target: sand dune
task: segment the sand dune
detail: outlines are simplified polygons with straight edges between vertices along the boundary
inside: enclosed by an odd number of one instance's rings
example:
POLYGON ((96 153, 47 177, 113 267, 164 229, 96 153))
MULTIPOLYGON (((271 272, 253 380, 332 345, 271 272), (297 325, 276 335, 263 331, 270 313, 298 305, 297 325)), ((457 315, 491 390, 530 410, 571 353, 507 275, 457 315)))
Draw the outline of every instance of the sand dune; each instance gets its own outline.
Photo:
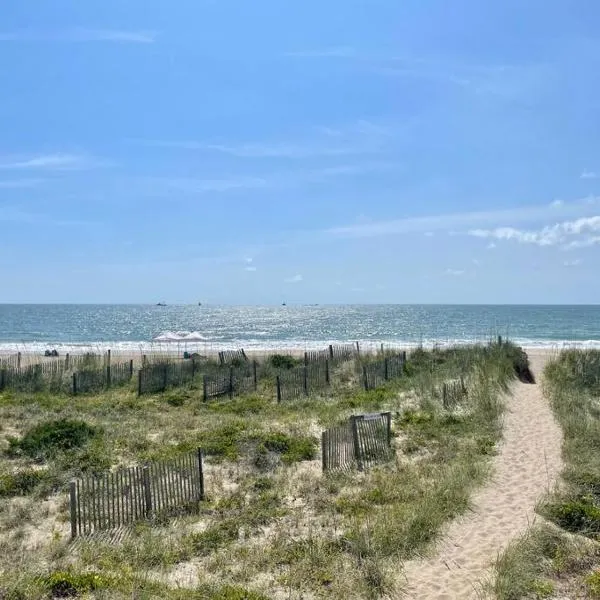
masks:
POLYGON ((481 582, 492 578, 491 567, 498 555, 513 538, 523 533, 537 519, 534 510, 537 501, 555 482, 562 467, 561 454, 562 433, 542 392, 540 382, 544 365, 550 354, 538 351, 529 353, 531 364, 538 383, 534 385, 515 383, 512 388, 512 394, 507 400, 507 411, 504 421, 504 437, 495 460, 493 479, 473 497, 473 511, 450 524, 431 556, 407 562, 404 567, 406 582, 403 597, 418 600, 460 600, 481 597, 481 582))

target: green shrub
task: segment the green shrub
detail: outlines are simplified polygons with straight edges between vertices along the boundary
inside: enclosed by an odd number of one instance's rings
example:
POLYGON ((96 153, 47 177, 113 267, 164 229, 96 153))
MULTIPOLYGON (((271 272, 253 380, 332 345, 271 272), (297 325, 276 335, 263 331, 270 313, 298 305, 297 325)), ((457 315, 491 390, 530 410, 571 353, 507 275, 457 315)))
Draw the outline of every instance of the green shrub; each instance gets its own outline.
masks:
POLYGON ((51 478, 46 470, 27 469, 11 474, 6 473, 0 475, 0 497, 24 496, 29 494, 34 491, 37 487, 43 484, 47 484, 51 478))
POLYGON ((580 533, 587 536, 597 538, 600 533, 600 508, 594 502, 592 496, 582 496, 573 500, 562 503, 547 504, 543 511, 547 514, 548 518, 567 531, 575 533, 580 533))
POLYGON ((59 598, 76 597, 88 592, 105 588, 109 586, 109 581, 102 576, 94 572, 84 573, 77 573, 70 571, 56 571, 44 578, 43 583, 50 593, 52 598, 59 598))
POLYGON ((245 436, 246 429, 247 425, 243 421, 235 420, 219 428, 208 431, 201 432, 197 441, 197 446, 201 447, 206 455, 210 455, 232 459, 238 458, 239 450, 239 443, 245 436))
POLYGON ((317 454, 317 439, 307 436, 293 436, 282 433, 269 433, 259 438, 259 444, 258 448, 259 452, 262 450, 280 454, 283 462, 289 464, 291 463, 315 459, 317 454))
POLYGON ((194 590, 192 597, 196 600, 271 600, 266 596, 257 592, 250 591, 244 588, 237 586, 225 585, 216 589, 212 586, 202 586, 194 590))
POLYGON ((277 369, 291 369, 295 367, 301 363, 300 360, 288 355, 274 354, 269 359, 271 366, 277 369))
POLYGON ((35 459, 50 458, 58 452, 81 447, 101 432, 83 421, 78 420, 60 419, 39 424, 31 429, 19 440, 13 439, 9 440, 11 452, 24 454, 35 459))
POLYGON ((600 571, 596 570, 586 578, 585 582, 586 586, 588 592, 592 598, 600 598, 600 571))

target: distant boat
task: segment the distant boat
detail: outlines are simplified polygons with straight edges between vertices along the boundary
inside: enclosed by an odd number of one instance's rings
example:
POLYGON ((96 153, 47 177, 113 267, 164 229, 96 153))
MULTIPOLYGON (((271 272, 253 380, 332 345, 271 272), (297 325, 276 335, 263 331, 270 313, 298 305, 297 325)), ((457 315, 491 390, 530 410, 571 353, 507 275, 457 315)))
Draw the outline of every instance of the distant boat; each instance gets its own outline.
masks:
POLYGON ((286 302, 284 302, 283 301, 282 306, 286 306, 286 302))
POLYGON ((202 306, 202 303, 200 302, 198 302, 198 306, 202 306))
POLYGON ((164 302, 160 302, 156 304, 156 306, 160 306, 164 307, 168 305, 164 302))

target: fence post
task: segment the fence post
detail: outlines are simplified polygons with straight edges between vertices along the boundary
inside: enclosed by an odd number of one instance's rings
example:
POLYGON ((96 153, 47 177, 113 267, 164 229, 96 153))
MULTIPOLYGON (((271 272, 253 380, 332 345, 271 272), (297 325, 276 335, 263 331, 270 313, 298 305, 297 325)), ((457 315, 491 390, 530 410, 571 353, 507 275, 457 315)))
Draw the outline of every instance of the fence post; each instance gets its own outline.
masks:
POLYGON ((106 367, 106 380, 107 388, 111 389, 111 370, 110 361, 109 363, 106 367))
POLYGON ((360 342, 356 341, 356 351, 359 356, 360 354, 360 348, 359 343, 360 342))
POLYGON ((163 364, 163 392, 166 391, 167 387, 168 373, 168 363, 163 364))
POLYGON ((329 385, 330 383, 330 375, 329 364, 329 360, 326 359, 325 362, 325 374, 326 384, 329 385))
POLYGON ((387 381, 389 378, 389 370, 388 359, 387 356, 384 360, 384 379, 387 381))
POLYGON ((358 431, 357 425, 357 421, 359 417, 355 416, 351 416, 350 420, 352 431, 354 451, 354 455, 357 463, 357 467, 359 471, 362 471, 363 469, 362 455, 360 447, 358 431))
POLYGON ((391 447, 391 441, 392 437, 391 428, 392 416, 390 411, 383 413, 386 419, 386 423, 387 441, 388 447, 391 447))
POLYGON ((205 374, 203 377, 203 401, 206 402, 207 400, 207 377, 205 374))
POLYGON ((199 447, 197 451, 198 458, 199 480, 199 490, 200 496, 199 500, 204 500, 204 489, 203 466, 203 456, 202 451, 199 447))
POLYGON ((109 348, 107 351, 107 366, 110 366, 111 364, 111 351, 109 348))
POLYGON ((448 392, 447 385, 444 381, 442 388, 442 400, 443 406, 446 410, 448 407, 448 392))
POLYGON ((66 353, 65 358, 65 370, 68 370, 69 368, 70 357, 69 353, 66 353))
POLYGON ((461 374, 460 378, 461 390, 463 396, 467 395, 467 390, 464 378, 465 377, 461 374))
POLYGON ((384 346, 383 341, 380 346, 381 354, 384 355, 384 346))
POLYGON ((308 354, 306 350, 304 353, 304 365, 306 366, 308 363, 308 354))
POLYGON ((368 380, 367 367, 365 366, 363 366, 363 383, 364 389, 366 392, 369 388, 368 387, 368 380))
POLYGON ((308 396, 309 392, 308 391, 308 368, 306 364, 305 363, 303 370, 303 382, 304 396, 308 396))
POLYGON ((71 540, 75 539, 77 536, 77 504, 76 487, 76 483, 73 479, 70 482, 70 512, 71 534, 71 540))
POLYGON ((224 363, 224 354, 221 350, 218 354, 220 364, 223 365, 224 363))
POLYGON ((133 366, 134 362, 132 358, 129 362, 129 369, 130 379, 134 378, 133 377, 133 366))
POLYGON ((21 367, 21 352, 18 352, 17 355, 17 369, 20 369, 21 367))
POLYGON ((147 358, 146 354, 143 354, 142 357, 142 367, 145 367, 147 362, 147 358))
POLYGON ((321 442, 322 450, 322 468, 323 472, 326 472, 328 467, 327 460, 327 452, 326 448, 328 447, 328 439, 327 430, 322 431, 322 438, 321 442))
POLYGON ((333 361, 334 356, 333 345, 330 344, 329 347, 329 355, 331 360, 333 361))
POLYGON ((143 483, 145 502, 145 515, 147 519, 150 516, 152 511, 152 500, 150 480, 150 470, 147 465, 142 468, 143 483))
POLYGON ((141 370, 138 370, 138 396, 141 396, 142 394, 142 376, 143 369, 139 369, 141 370))
POLYGON ((77 395, 77 373, 74 372, 72 378, 72 387, 73 395, 77 395))
POLYGON ((255 360, 253 360, 253 377, 254 389, 256 392, 257 388, 257 361, 255 360))
POLYGON ((276 377, 276 386, 277 398, 277 402, 280 403, 281 401, 281 390, 280 377, 278 374, 276 377))
POLYGON ((230 366, 229 373, 229 397, 233 399, 234 391, 234 377, 233 375, 234 371, 233 366, 230 366))
POLYGON ((0 369, 0 391, 2 391, 4 389, 5 385, 5 369, 0 369))

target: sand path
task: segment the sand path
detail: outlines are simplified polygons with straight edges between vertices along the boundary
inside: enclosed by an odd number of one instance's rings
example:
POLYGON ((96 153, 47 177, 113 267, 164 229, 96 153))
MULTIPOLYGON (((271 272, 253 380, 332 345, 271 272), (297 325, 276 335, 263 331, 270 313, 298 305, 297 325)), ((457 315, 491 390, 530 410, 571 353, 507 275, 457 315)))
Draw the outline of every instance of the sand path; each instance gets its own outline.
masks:
POLYGON ((534 508, 538 499, 553 485, 562 467, 561 452, 562 434, 539 384, 548 355, 529 353, 530 363, 538 383, 534 385, 514 383, 511 396, 507 398, 507 410, 504 420, 503 440, 494 461, 494 474, 492 480, 472 497, 473 510, 449 525, 433 556, 406 562, 403 568, 407 583, 403 597, 418 600, 459 600, 481 598, 481 582, 492 578, 491 567, 498 555, 512 539, 523 533, 535 519, 534 508))

